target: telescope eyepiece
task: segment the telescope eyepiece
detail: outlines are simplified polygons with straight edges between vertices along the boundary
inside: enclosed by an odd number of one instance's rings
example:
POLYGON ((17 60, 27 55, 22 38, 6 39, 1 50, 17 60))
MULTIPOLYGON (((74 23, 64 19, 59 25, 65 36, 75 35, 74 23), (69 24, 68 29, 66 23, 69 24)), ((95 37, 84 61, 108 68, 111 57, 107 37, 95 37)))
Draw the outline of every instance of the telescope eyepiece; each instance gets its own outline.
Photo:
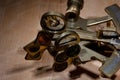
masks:
POLYGON ((83 7, 84 1, 82 0, 68 0, 67 4, 67 8, 68 7, 65 15, 67 20, 72 21, 74 21, 78 19, 80 12, 80 11, 83 7))

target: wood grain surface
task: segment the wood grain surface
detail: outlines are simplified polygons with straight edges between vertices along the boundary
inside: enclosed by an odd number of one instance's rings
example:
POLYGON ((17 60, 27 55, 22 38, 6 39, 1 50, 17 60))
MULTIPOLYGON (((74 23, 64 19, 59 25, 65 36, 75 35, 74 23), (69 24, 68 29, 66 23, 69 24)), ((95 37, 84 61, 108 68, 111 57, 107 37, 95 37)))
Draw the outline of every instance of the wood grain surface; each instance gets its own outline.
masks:
MULTIPOLYGON (((0 80, 120 80, 120 72, 119 70, 116 74, 117 76, 113 79, 111 79, 103 78, 99 76, 100 72, 98 71, 100 63, 101 62, 96 61, 87 63, 82 65, 76 69, 73 65, 69 66, 65 71, 58 73, 54 72, 51 68, 52 65, 54 61, 47 51, 45 51, 43 56, 41 60, 37 61, 28 61, 24 59, 26 53, 23 49, 24 46, 35 39, 37 34, 40 29, 41 31, 40 21, 41 17, 45 12, 50 11, 62 12, 64 15, 66 10, 67 6, 66 4, 67 0, 7 0, 4 2, 5 1, 0 1, 0 11, 0 80)), ((108 6, 116 3, 120 6, 120 1, 118 0, 85 0, 84 8, 81 12, 80 16, 84 18, 94 17, 98 17, 102 16, 107 15, 105 11, 104 12, 104 8, 108 6)))

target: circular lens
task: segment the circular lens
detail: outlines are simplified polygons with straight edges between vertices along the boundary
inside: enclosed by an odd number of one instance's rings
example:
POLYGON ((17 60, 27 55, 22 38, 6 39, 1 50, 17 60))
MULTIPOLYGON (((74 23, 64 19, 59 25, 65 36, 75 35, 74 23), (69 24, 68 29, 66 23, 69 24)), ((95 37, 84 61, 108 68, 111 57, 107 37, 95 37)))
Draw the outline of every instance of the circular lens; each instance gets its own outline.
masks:
POLYGON ((59 13, 53 12, 48 12, 44 14, 41 19, 41 25, 44 30, 47 31, 51 33, 58 33, 63 32, 63 31, 65 28, 65 22, 64 15, 63 15, 59 13))
POLYGON ((74 57, 78 55, 80 51, 80 47, 77 43, 76 45, 71 46, 66 49, 66 55, 70 57, 74 57))
POLYGON ((68 56, 66 56, 65 52, 60 52, 60 53, 56 55, 55 60, 57 62, 65 62, 68 58, 68 56))
POLYGON ((53 69, 55 72, 59 72, 63 71, 68 67, 68 63, 66 62, 60 63, 56 63, 56 61, 53 65, 53 69))

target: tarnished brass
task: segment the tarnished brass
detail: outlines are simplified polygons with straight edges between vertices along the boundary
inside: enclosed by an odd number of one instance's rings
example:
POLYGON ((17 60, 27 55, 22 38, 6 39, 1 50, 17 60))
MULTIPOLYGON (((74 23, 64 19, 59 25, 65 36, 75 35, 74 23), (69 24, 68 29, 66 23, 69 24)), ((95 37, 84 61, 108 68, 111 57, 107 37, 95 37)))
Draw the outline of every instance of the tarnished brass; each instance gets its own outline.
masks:
POLYGON ((66 26, 65 27, 66 23, 65 18, 63 14, 55 12, 47 12, 44 14, 43 15, 41 19, 41 22, 40 22, 42 29, 48 32, 53 33, 59 33, 63 32, 66 26))
POLYGON ((59 62, 64 62, 68 60, 69 57, 67 56, 64 50, 63 51, 59 51, 55 57, 55 61, 61 63, 59 62))
POLYGON ((46 33, 48 32, 40 31, 38 34, 36 39, 32 42, 25 46, 24 49, 27 53, 27 54, 25 58, 27 60, 37 60, 41 59, 43 52, 47 49, 50 44, 51 44, 52 34, 48 33, 50 34, 46 33))
POLYGON ((56 38, 55 45, 56 49, 61 50, 65 49, 66 48, 71 45, 78 44, 80 42, 80 38, 78 34, 76 32, 72 31, 65 31, 65 32, 61 34, 58 38, 57 40, 56 38))
POLYGON ((34 44, 38 45, 39 46, 44 45, 42 46, 47 46, 51 44, 51 39, 52 41, 53 34, 52 34, 48 32, 43 31, 39 31, 35 40, 34 39, 34 44))
POLYGON ((27 60, 37 60, 41 59, 43 52, 46 50, 47 46, 39 46, 37 45, 33 42, 31 43, 24 47, 24 48, 26 51, 27 52, 28 52, 25 58, 27 60))
POLYGON ((72 65, 73 59, 74 58, 68 58, 66 61, 62 62, 55 62, 53 65, 53 70, 57 72, 59 72, 64 71, 71 63, 72 65))
POLYGON ((80 10, 83 8, 84 0, 68 0, 67 5, 68 6, 65 16, 66 14, 66 19, 69 21, 76 21, 79 17, 80 10))
POLYGON ((63 71, 68 67, 68 63, 66 62, 60 63, 56 63, 56 61, 53 65, 53 69, 55 72, 59 72, 63 71))
POLYGON ((30 60, 39 60, 46 49, 47 49, 54 59, 53 70, 57 72, 60 72, 66 69, 70 64, 74 64, 76 66, 80 66, 78 65, 92 60, 98 60, 102 62, 102 65, 99 70, 100 70, 101 74, 105 75, 105 76, 110 78, 111 77, 120 69, 120 7, 116 4, 114 4, 105 8, 105 11, 109 14, 107 15, 102 17, 89 19, 85 19, 79 16, 80 15, 80 11, 83 7, 84 3, 84 0, 68 0, 67 5, 67 10, 64 16, 63 14, 56 12, 48 12, 44 14, 43 15, 40 22, 42 29, 43 30, 39 32, 36 39, 32 42, 24 47, 24 48, 27 53, 25 59, 30 60), (96 25, 106 23, 105 29, 101 29, 96 31, 89 31, 88 28, 95 25, 98 27, 100 27, 96 25), (115 23, 111 26, 111 22, 115 23))
POLYGON ((55 57, 56 56, 58 52, 55 48, 55 46, 51 43, 49 47, 47 49, 51 56, 55 57))
POLYGON ((80 45, 76 44, 74 45, 72 45, 67 48, 65 52, 68 57, 74 57, 78 55, 80 51, 81 50, 80 45))

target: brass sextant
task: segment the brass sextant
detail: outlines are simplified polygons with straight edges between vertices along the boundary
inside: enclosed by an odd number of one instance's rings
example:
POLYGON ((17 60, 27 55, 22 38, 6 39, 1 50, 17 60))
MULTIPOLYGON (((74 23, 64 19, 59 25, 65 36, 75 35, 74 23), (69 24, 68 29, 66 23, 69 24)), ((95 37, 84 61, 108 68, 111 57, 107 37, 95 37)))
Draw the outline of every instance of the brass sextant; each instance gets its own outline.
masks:
POLYGON ((45 50, 48 50, 51 55, 54 59, 53 70, 57 72, 60 72, 64 70, 69 66, 67 65, 73 64, 76 66, 88 62, 92 60, 98 60, 102 62, 102 66, 99 69, 100 72, 107 77, 112 77, 120 68, 120 38, 119 40, 120 34, 120 7, 116 4, 114 4, 105 8, 106 13, 109 15, 98 18, 89 19, 85 19, 79 16, 80 14, 81 9, 83 8, 84 2, 83 0, 68 0, 67 5, 67 9, 65 15, 62 14, 57 12, 52 12, 54 11, 44 13, 42 17, 40 22, 42 29, 38 34, 35 40, 30 43, 24 47, 24 49, 27 53, 27 55, 25 57, 26 60, 40 60, 45 50), (96 31, 90 31, 89 28, 95 25, 99 28, 98 24, 102 24, 102 23, 106 24, 105 27, 96 31), (111 25, 112 23, 112 27, 111 25))

